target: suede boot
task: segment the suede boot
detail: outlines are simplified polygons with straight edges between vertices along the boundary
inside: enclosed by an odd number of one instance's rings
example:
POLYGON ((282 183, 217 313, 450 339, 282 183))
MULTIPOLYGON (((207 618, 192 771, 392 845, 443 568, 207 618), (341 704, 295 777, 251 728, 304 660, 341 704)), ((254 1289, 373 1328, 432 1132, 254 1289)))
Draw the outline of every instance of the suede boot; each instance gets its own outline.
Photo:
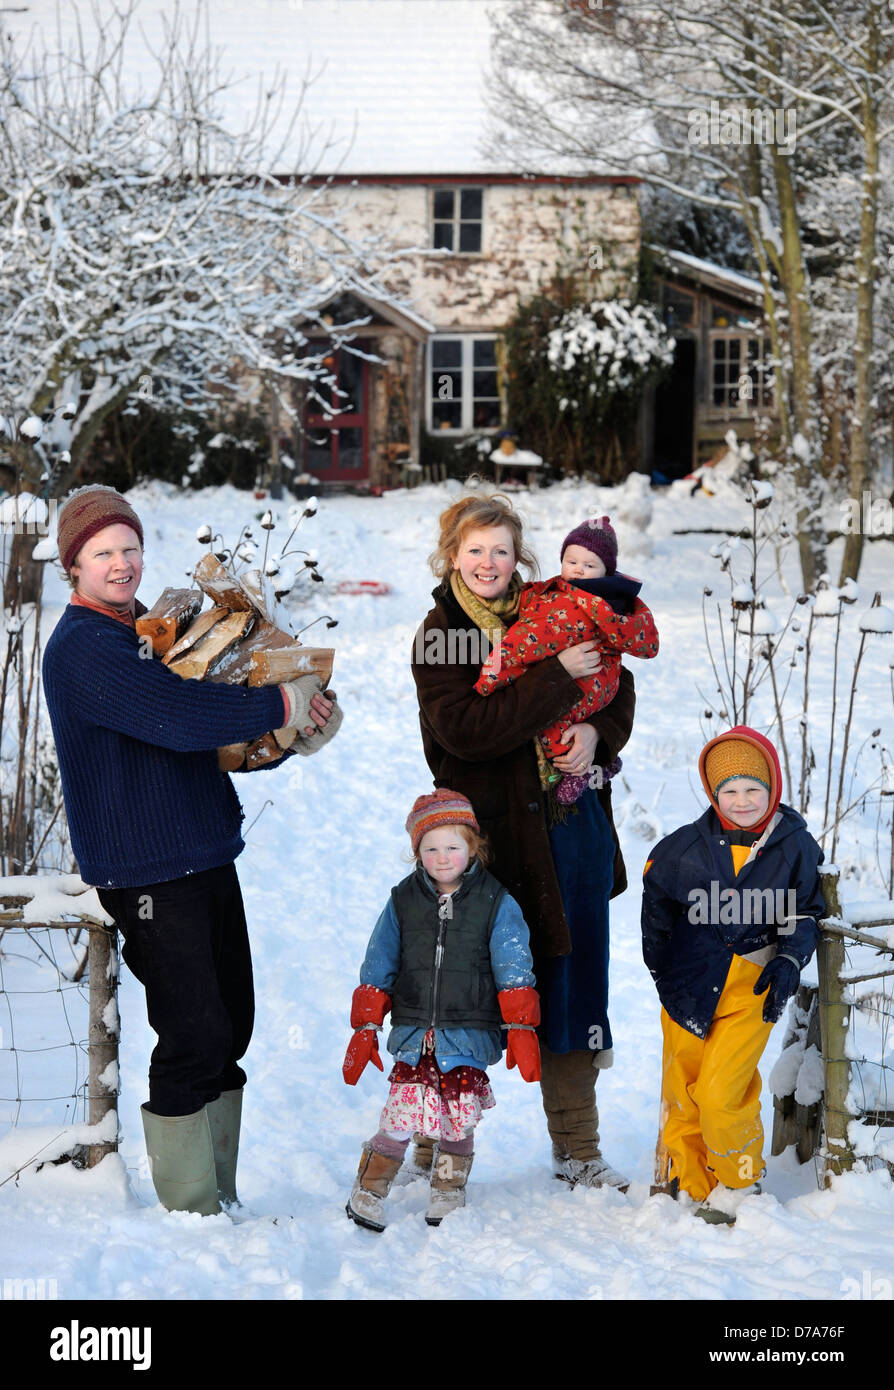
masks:
POLYGON ((161 1116, 150 1112, 145 1104, 141 1108, 147 1150, 154 1187, 160 1202, 170 1211, 189 1211, 204 1215, 220 1214, 220 1209, 217 1193, 217 1182, 211 1132, 206 1108, 186 1116, 161 1116))
POLYGON ((413 1139, 413 1144, 409 1159, 405 1160, 396 1181, 396 1185, 405 1185, 417 1179, 430 1180, 435 1141, 421 1134, 414 1134, 413 1139))
POLYGON ((553 1148, 554 1169, 556 1176, 570 1183, 597 1187, 610 1186, 626 1193, 630 1181, 606 1162, 599 1149, 598 1112, 595 1097, 595 1089, 598 1070, 594 1065, 594 1054, 588 1051, 575 1051, 563 1054, 552 1053, 541 1044, 541 1095, 553 1148))
POLYGON ((219 1200, 222 1205, 241 1207, 236 1190, 236 1171, 241 1123, 243 1092, 241 1088, 223 1092, 215 1101, 207 1103, 206 1108, 211 1134, 219 1200))
POLYGON ((445 1153, 435 1150, 431 1172, 431 1191, 429 1209, 425 1219, 429 1226, 438 1226, 446 1215, 465 1205, 465 1191, 474 1156, 445 1153))
POLYGON ((399 1158, 390 1158, 374 1151, 367 1142, 363 1147, 357 1174, 346 1209, 348 1216, 358 1224, 378 1232, 384 1231, 386 1224, 383 1205, 403 1161, 399 1158))

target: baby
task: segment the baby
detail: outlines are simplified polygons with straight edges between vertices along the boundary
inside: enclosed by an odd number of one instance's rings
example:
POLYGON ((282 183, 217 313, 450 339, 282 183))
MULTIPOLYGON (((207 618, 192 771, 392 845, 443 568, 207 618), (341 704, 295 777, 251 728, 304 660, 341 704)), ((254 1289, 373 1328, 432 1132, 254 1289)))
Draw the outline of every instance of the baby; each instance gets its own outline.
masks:
MULTIPOLYGON (((651 612, 638 597, 641 582, 617 572, 617 538, 607 516, 584 522, 569 533, 561 546, 561 576, 522 586, 517 619, 484 664, 474 690, 485 696, 517 679, 530 664, 552 657, 572 646, 591 640, 598 642, 603 659, 600 671, 576 680, 582 694, 569 713, 540 733, 540 742, 547 758, 553 760, 569 751, 561 736, 576 724, 584 722, 613 699, 618 690, 622 655, 654 658, 660 643, 651 612)), ((577 801, 587 786, 589 777, 552 773, 551 783, 558 782, 557 799, 566 805, 577 801)))

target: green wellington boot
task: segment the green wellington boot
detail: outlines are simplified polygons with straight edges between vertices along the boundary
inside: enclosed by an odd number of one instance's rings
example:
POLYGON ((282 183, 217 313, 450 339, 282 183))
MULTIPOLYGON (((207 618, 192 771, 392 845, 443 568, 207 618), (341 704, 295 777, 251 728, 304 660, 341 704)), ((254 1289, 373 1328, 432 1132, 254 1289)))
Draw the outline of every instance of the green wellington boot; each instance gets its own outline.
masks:
POLYGON ((169 1211, 189 1211, 204 1215, 220 1214, 211 1132, 206 1108, 189 1115, 169 1117, 153 1114, 144 1104, 141 1108, 147 1150, 154 1187, 160 1201, 169 1211))
POLYGON ((217 1179, 218 1201, 227 1206, 241 1207, 236 1191, 236 1171, 239 1143, 243 1092, 241 1088, 222 1092, 218 1099, 207 1104, 206 1109, 210 1128, 217 1179))

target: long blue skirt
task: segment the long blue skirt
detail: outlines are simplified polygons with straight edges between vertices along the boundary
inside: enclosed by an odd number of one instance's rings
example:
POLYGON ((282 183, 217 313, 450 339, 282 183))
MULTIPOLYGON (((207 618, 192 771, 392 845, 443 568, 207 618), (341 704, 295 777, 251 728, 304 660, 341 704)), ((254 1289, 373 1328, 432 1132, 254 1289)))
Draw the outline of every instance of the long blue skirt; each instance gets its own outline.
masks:
POLYGON ((577 803, 577 812, 550 831, 551 846, 572 943, 571 955, 540 960, 536 964, 542 1016, 541 1035, 550 1051, 557 1053, 585 1050, 597 1051, 613 1047, 608 1015, 609 931, 609 898, 612 886, 615 847, 611 827, 594 790, 587 789, 577 803))

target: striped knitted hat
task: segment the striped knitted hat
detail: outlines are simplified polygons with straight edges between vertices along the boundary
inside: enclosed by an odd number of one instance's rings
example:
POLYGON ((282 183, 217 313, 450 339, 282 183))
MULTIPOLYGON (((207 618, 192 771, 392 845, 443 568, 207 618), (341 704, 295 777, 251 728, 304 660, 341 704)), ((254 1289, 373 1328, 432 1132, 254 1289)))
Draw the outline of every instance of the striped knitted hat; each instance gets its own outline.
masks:
POLYGON ((770 769, 766 759, 757 747, 743 739, 732 738, 717 743, 709 749, 705 758, 705 772, 707 780, 715 798, 723 785, 730 780, 741 777, 754 780, 765 786, 770 793, 772 786, 770 769))
POLYGON ((407 819, 405 827, 411 838, 413 853, 417 852, 422 838, 428 831, 452 825, 466 825, 480 835, 480 828, 470 801, 461 794, 445 788, 438 788, 432 793, 418 797, 407 819))
POLYGON ((142 524, 127 500, 113 488, 102 485, 93 485, 78 489, 69 495, 58 512, 58 553, 63 568, 68 572, 84 544, 107 526, 123 524, 132 528, 138 536, 142 547, 144 541, 142 524))

